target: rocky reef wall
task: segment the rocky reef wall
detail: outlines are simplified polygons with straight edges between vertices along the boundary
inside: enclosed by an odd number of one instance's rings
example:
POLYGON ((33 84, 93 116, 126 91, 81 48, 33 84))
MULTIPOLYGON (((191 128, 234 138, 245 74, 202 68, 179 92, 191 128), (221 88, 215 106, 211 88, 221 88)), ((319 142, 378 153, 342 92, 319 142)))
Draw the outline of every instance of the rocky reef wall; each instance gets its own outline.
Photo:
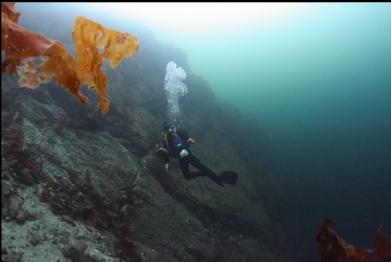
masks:
POLYGON ((165 172, 161 161, 154 152, 155 144, 160 140, 162 124, 166 117, 166 101, 163 86, 165 64, 172 59, 189 71, 185 53, 170 45, 146 37, 140 41, 140 52, 132 59, 121 64, 115 71, 108 69, 109 84, 108 91, 112 105, 106 117, 101 116, 96 94, 86 89, 89 101, 85 106, 54 84, 46 84, 35 90, 19 88, 15 77, 2 75, 2 137, 2 261, 280 261, 278 250, 282 237, 273 221, 272 187, 267 172, 261 136, 248 145, 247 136, 258 134, 257 124, 238 113, 232 113, 229 108, 218 102, 207 82, 197 75, 190 74, 186 82, 190 92, 182 102, 185 125, 198 142, 193 147, 193 152, 215 171, 229 169, 239 171, 238 185, 220 187, 204 177, 186 181, 180 171, 179 165, 174 159, 170 172, 165 172))

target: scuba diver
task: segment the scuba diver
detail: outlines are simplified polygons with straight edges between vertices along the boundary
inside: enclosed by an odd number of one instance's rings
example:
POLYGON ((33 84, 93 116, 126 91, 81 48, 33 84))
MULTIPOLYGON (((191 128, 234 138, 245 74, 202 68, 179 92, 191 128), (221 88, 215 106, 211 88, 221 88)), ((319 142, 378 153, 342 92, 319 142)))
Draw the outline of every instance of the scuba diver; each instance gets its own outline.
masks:
POLYGON ((189 146, 197 142, 194 139, 190 137, 185 129, 172 127, 169 123, 165 122, 163 125, 164 131, 164 135, 160 145, 157 150, 158 155, 163 157, 166 171, 168 171, 170 161, 170 157, 178 158, 181 170, 186 180, 189 180, 201 176, 206 176, 222 187, 224 183, 232 185, 236 184, 237 180, 237 175, 235 172, 227 171, 222 172, 219 176, 199 160, 191 151, 189 146), (200 170, 191 172, 189 166, 190 164, 200 170))

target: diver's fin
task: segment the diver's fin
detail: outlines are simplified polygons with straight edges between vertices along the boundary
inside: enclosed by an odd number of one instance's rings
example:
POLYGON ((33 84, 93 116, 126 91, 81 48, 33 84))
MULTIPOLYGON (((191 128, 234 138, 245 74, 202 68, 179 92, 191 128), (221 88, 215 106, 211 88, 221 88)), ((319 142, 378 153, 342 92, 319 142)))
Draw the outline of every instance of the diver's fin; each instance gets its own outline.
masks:
POLYGON ((227 184, 234 185, 237 183, 238 178, 238 174, 236 172, 230 171, 224 171, 222 172, 221 173, 220 178, 222 182, 227 184))
POLYGON ((206 175, 216 183, 221 186, 224 187, 224 185, 223 181, 220 176, 218 176, 214 174, 212 175, 206 175))

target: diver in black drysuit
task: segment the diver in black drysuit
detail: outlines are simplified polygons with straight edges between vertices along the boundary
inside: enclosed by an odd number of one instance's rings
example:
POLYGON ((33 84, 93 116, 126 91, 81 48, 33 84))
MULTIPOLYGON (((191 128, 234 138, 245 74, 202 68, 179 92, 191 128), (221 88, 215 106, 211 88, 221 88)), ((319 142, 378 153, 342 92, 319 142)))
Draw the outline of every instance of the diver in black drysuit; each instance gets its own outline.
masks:
POLYGON ((161 143, 161 147, 158 149, 158 153, 163 156, 166 169, 167 171, 169 164, 170 160, 170 156, 178 158, 180 164, 181 170, 186 180, 189 180, 201 176, 206 176, 221 186, 224 186, 224 182, 232 185, 236 183, 237 179, 237 173, 228 171, 222 172, 221 176, 216 175, 212 170, 205 165, 193 154, 189 148, 189 145, 195 143, 195 140, 190 137, 185 129, 181 128, 176 129, 171 127, 166 123, 164 125, 165 132, 165 136, 161 143), (189 166, 190 164, 194 166, 200 170, 194 172, 190 171, 189 166))

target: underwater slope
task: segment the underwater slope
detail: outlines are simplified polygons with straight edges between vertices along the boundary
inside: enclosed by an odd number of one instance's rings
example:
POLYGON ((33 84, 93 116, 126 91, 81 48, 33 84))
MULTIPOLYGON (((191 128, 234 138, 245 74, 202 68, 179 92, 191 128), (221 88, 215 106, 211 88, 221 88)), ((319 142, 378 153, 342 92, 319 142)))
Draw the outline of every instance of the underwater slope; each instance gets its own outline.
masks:
POLYGON ((89 90, 84 90, 90 100, 86 105, 82 105, 64 90, 53 84, 42 85, 38 90, 29 90, 18 87, 15 77, 2 77, 2 257, 8 261, 132 261, 278 261, 275 248, 281 236, 277 235, 264 198, 259 193, 259 182, 267 178, 260 163, 250 159, 250 149, 237 146, 246 143, 245 138, 241 142, 240 131, 235 129, 245 120, 227 114, 217 102, 206 82, 199 77, 190 74, 188 81, 189 93, 182 105, 186 118, 184 123, 198 142, 192 150, 214 170, 220 171, 228 169, 238 170, 240 175, 238 185, 221 187, 204 178, 186 181, 180 171, 178 164, 174 163, 169 174, 165 173, 161 162, 154 152, 155 143, 159 142, 162 123, 165 119, 166 103, 163 85, 165 64, 172 59, 187 68, 185 55, 179 50, 154 40, 144 38, 144 49, 131 60, 125 62, 114 71, 107 70, 109 79, 108 93, 112 104, 110 110, 104 118, 100 114, 97 95, 89 90))

